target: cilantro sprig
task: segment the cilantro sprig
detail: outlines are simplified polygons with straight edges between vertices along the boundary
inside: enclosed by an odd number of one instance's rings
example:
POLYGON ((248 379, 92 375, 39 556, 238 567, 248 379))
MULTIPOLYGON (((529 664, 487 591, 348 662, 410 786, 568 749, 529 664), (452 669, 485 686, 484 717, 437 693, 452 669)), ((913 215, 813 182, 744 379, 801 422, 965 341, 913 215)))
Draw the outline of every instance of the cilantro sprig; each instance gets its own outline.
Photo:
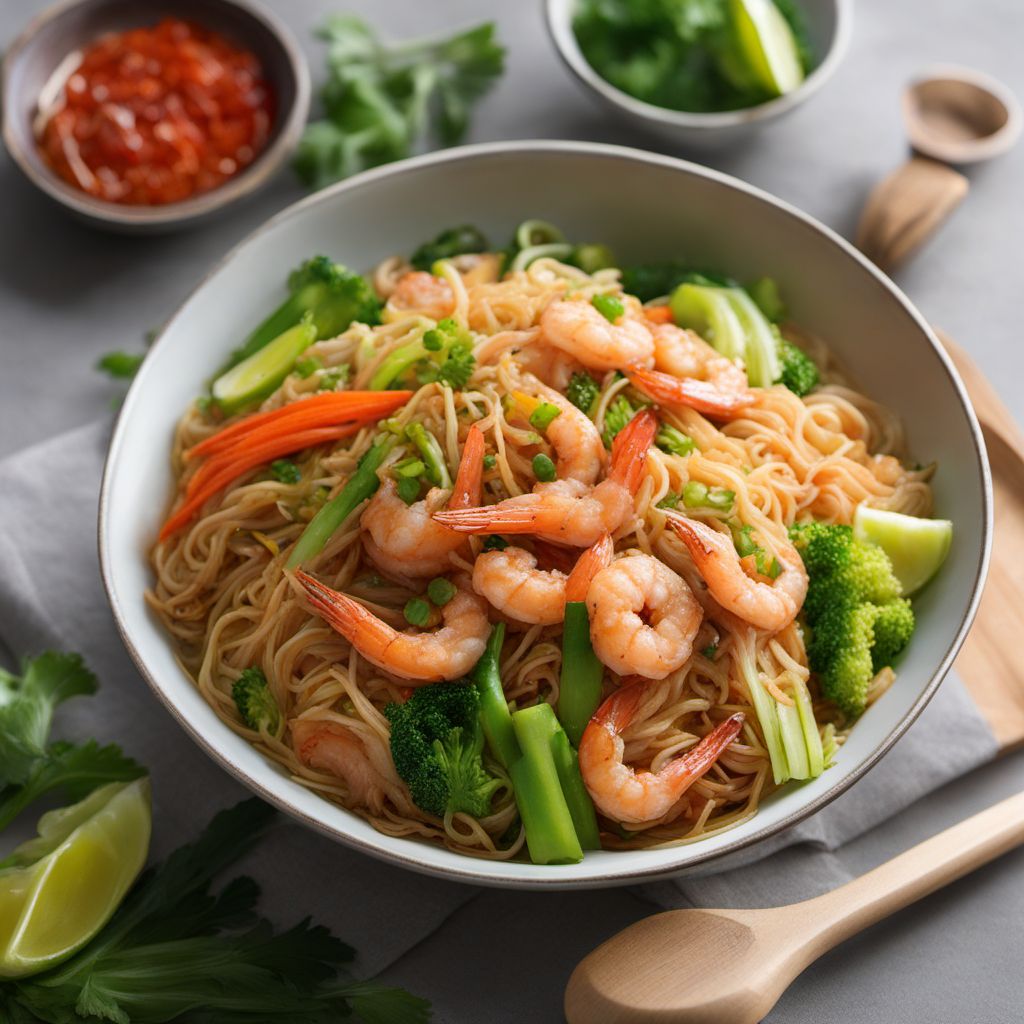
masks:
POLYGON ((352 15, 332 16, 316 34, 328 44, 327 62, 328 78, 322 90, 324 118, 308 125, 294 162, 301 180, 317 189, 369 167, 404 158, 429 139, 447 147, 460 141, 467 130, 471 108, 503 72, 505 51, 495 38, 495 24, 487 22, 445 38, 418 39, 395 44, 383 44, 364 21, 352 15))
POLYGON ((117 1024, 161 1024, 185 1016, 195 1024, 320 1024, 353 1017, 368 1024, 420 1024, 429 1020, 429 1004, 408 992, 353 978, 345 970, 356 952, 325 928, 306 919, 279 933, 255 911, 260 889, 252 879, 241 876, 214 890, 214 879, 255 845, 275 816, 271 808, 254 797, 216 815, 196 841, 178 849, 161 865, 145 874, 104 929, 85 948, 56 968, 0 989, 0 1018, 19 1022, 40 1020, 57 1024, 77 1019, 111 1021, 117 1024))
POLYGON ((27 661, 19 677, 0 668, 0 830, 10 824, 24 808, 47 793, 59 792, 65 800, 73 802, 81 799, 98 786, 117 781, 129 781, 145 774, 145 769, 129 758, 115 745, 102 746, 92 740, 80 745, 63 742, 50 742, 49 737, 54 711, 58 705, 73 697, 93 694, 97 687, 97 680, 79 655, 54 652, 47 652, 27 661))

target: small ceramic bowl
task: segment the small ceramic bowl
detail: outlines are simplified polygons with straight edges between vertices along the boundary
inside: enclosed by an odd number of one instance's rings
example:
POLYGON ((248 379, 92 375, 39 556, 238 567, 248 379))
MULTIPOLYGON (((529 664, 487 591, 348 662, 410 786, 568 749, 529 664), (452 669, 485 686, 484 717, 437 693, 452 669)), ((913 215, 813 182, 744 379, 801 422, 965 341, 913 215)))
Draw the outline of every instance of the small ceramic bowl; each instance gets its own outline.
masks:
POLYGON ((10 155, 33 185, 84 220, 109 229, 134 233, 166 231, 189 225, 254 192, 274 174, 296 144, 308 116, 310 89, 309 72, 293 34, 274 16, 250 0, 151 0, 143 5, 136 0, 68 0, 35 18, 9 48, 0 69, 3 120, 2 135, 10 155), (245 170, 216 188, 182 201, 165 205, 135 206, 111 203, 78 190, 58 177, 41 158, 33 130, 39 95, 69 54, 105 33, 158 22, 165 15, 191 20, 226 35, 257 55, 275 95, 276 112, 267 146, 245 170))
POLYGON ((752 134, 763 125, 793 111, 818 91, 835 71, 846 51, 852 19, 852 0, 796 0, 805 19, 815 64, 803 83, 793 92, 750 108, 710 113, 678 111, 656 106, 637 99, 611 85, 588 63, 579 46, 572 27, 579 0, 545 0, 548 29, 560 56, 568 68, 590 93, 623 120, 646 129, 669 143, 692 147, 712 148, 736 142, 752 134))

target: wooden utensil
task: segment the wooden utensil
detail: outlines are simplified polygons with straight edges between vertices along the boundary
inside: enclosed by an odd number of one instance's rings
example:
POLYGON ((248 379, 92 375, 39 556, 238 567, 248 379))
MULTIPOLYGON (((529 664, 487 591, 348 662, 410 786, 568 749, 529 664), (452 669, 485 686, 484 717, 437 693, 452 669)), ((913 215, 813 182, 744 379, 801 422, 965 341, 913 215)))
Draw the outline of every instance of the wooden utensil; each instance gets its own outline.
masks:
POLYGON ((987 160, 1008 150, 1018 138, 1021 125, 1021 111, 1011 91, 990 77, 967 68, 944 67, 933 69, 907 86, 902 99, 903 116, 913 153, 906 163, 877 185, 867 200, 856 234, 856 245, 885 270, 889 272, 915 252, 961 202, 968 190, 968 179, 947 164, 963 165, 987 160))
POLYGON ((936 332, 957 367, 979 419, 986 442, 993 481, 994 511, 993 552, 987 581, 976 619, 954 665, 979 711, 987 721, 1003 753, 1024 745, 1024 662, 1012 648, 1012 643, 1024 633, 1024 576, 1019 569, 1024 563, 1024 434, 989 381, 974 361, 942 331, 936 332))
POLYGON ((762 910, 678 910, 658 914, 632 925, 596 949, 580 963, 570 979, 565 998, 565 1012, 570 1024, 656 1024, 756 1024, 774 1005, 789 983, 816 958, 861 930, 968 873, 1024 842, 1024 794, 1018 794, 948 829, 834 891, 794 905, 762 910))

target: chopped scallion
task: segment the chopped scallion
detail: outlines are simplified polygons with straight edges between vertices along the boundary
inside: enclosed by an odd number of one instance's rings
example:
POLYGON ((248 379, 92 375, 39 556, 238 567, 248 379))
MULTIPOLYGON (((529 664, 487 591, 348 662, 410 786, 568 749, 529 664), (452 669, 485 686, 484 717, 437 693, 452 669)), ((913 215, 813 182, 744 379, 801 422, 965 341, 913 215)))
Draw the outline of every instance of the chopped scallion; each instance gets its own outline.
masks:
POLYGON ((603 294, 594 295, 591 301, 592 305, 608 320, 613 323, 621 317, 625 311, 625 307, 621 300, 614 296, 603 294))
POLYGON ((551 482, 557 479, 557 473, 555 465, 551 458, 544 453, 539 453, 532 459, 532 468, 536 479, 542 482, 551 482))
POLYGON ((541 401, 529 416, 529 424, 539 431, 545 431, 550 424, 561 414, 561 409, 557 406, 551 403, 541 401))
POLYGON ((406 604, 403 611, 405 619, 412 625, 421 627, 426 626, 429 621, 431 612, 430 606, 428 602, 421 598, 412 598, 406 604))
POLYGON ((427 588, 427 593, 430 600, 436 607, 442 607, 454 598, 457 592, 457 587, 450 581, 442 577, 438 577, 430 581, 427 588))

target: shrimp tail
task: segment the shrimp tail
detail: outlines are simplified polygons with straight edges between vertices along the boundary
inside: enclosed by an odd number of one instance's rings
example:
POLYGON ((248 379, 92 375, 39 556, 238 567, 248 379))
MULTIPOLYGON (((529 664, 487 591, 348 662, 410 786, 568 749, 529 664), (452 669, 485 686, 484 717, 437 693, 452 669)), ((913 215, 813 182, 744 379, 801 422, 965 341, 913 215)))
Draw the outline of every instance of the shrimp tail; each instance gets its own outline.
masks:
POLYGON ((667 524, 683 542, 690 554, 698 570, 702 571, 721 549, 723 542, 723 535, 702 522, 683 517, 677 514, 667 513, 667 524))
POLYGON ((714 383, 690 378, 680 378, 660 371, 648 369, 638 364, 632 364, 627 371, 627 376, 633 385, 657 401, 669 405, 682 405, 712 417, 723 419, 731 419, 755 402, 756 398, 750 391, 734 392, 725 391, 714 383))
POLYGON ((650 409, 642 409, 630 421, 613 439, 609 478, 623 485, 634 495, 638 489, 643 475, 648 451, 655 438, 658 428, 658 420, 650 409))
POLYGON ((614 552, 614 544, 610 534, 606 533, 592 547, 583 552, 570 573, 566 582, 565 596, 566 602, 583 602, 594 578, 599 571, 611 564, 614 552))
POLYGON ((482 493, 482 477, 485 446, 484 434, 475 422, 470 428, 465 441, 458 471, 448 505, 449 509, 463 509, 480 505, 482 493))
MULTIPOLYGON (((597 709, 591 719, 588 729, 592 727, 604 729, 611 734, 617 735, 627 728, 633 720, 647 690, 646 685, 625 685, 614 691, 597 709)), ((650 683, 645 678, 642 683, 650 683)))
POLYGON ((336 631, 351 643, 362 642, 371 635, 382 634, 379 638, 386 641, 390 628, 365 607, 347 595, 338 592, 301 570, 297 570, 294 577, 304 589, 310 606, 336 631))
POLYGON ((531 534, 557 531, 565 522, 566 510, 563 503, 546 504, 537 502, 529 505, 495 505, 435 512, 433 517, 436 522, 456 532, 471 534, 531 534))
POLYGON ((688 780, 688 784, 695 782, 706 774, 725 750, 739 734, 746 718, 742 712, 737 712, 721 723, 694 747, 673 761, 666 767, 665 771, 676 777, 688 780))

